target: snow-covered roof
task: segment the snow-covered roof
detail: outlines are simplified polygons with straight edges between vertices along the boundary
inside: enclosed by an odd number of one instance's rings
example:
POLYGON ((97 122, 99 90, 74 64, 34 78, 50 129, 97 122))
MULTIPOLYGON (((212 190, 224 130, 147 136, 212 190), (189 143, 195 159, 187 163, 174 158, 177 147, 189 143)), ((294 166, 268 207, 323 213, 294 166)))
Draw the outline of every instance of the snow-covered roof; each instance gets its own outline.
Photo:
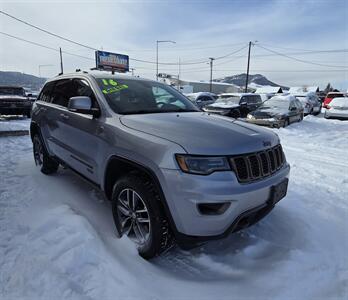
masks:
POLYGON ((289 102, 296 99, 296 97, 292 95, 276 95, 274 96, 268 100, 272 99, 274 100, 285 101, 289 101, 289 102))
POLYGON ((194 99, 196 99, 200 96, 212 96, 212 97, 216 96, 216 94, 208 92, 197 92, 195 93, 188 93, 184 95, 189 96, 196 98, 194 99))
POLYGON ((281 93, 283 92, 281 87, 277 86, 279 87, 269 86, 261 86, 263 87, 259 87, 256 89, 256 93, 260 94, 277 93, 281 93))
POLYGON ((290 93, 302 93, 313 92, 315 93, 319 91, 319 87, 317 86, 305 86, 301 87, 290 87, 289 92, 290 93))

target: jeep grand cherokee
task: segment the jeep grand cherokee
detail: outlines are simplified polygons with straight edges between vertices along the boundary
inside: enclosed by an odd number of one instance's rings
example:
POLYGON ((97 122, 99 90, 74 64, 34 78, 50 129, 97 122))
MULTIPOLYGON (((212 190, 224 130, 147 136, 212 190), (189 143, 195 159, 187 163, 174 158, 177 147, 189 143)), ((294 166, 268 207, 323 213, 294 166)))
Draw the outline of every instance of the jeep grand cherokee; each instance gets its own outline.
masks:
POLYGON ((45 85, 33 107, 31 129, 35 162, 44 174, 56 173, 60 164, 70 168, 99 187, 112 204, 112 211, 118 236, 126 235, 136 243, 140 255, 147 259, 159 254, 170 246, 174 240, 181 246, 186 247, 211 239, 219 238, 255 223, 268 213, 280 199, 286 195, 289 170, 278 136, 272 131, 229 118, 199 111, 187 98, 170 86, 154 81, 118 75, 109 75, 104 72, 88 73, 83 72, 59 76, 48 81, 45 85))

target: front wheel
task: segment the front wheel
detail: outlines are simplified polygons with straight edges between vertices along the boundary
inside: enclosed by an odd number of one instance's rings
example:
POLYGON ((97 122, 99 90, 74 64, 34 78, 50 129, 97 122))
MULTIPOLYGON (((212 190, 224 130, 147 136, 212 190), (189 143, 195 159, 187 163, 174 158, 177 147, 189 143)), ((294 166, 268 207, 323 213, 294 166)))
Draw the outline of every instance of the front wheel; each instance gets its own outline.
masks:
POLYGON ((284 129, 285 127, 289 126, 289 119, 285 119, 283 126, 284 129))
POLYGON ((48 154, 42 142, 41 138, 39 134, 35 134, 33 138, 33 151, 35 163, 40 169, 41 172, 47 175, 50 174, 56 173, 59 167, 59 163, 58 163, 51 158, 48 154))
POLYGON ((139 253, 143 258, 148 259, 158 255, 172 245, 172 238, 169 227, 161 206, 160 197, 152 182, 138 174, 132 173, 123 177, 116 182, 113 189, 112 198, 112 210, 114 220, 119 236, 126 235, 136 244, 139 253))

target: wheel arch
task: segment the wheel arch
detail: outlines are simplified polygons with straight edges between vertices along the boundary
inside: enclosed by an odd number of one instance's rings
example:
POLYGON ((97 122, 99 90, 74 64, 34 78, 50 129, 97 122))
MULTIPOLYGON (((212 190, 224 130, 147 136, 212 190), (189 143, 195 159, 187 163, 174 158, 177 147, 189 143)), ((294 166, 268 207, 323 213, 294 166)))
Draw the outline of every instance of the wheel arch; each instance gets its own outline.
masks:
POLYGON ((111 200, 111 197, 114 184, 118 178, 128 173, 132 172, 139 173, 147 178, 152 181, 160 197, 160 201, 166 217, 170 226, 174 233, 178 232, 175 223, 173 219, 165 196, 162 187, 158 178, 154 171, 147 167, 143 165, 128 159, 116 155, 112 155, 109 159, 106 165, 102 185, 101 185, 105 195, 108 200, 111 200))

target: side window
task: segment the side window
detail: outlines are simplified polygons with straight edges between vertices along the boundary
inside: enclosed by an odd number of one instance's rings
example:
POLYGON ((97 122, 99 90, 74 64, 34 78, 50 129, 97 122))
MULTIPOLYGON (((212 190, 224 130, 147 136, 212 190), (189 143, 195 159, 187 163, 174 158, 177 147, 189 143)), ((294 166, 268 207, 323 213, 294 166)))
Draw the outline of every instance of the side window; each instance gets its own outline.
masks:
POLYGON ((46 102, 51 102, 51 96, 53 88, 54 88, 55 82, 48 82, 43 88, 38 98, 38 100, 46 102))
POLYGON ((254 95, 255 101, 255 103, 258 104, 262 104, 262 101, 261 96, 257 95, 255 97, 254 95))
POLYGON ((74 95, 74 91, 73 84, 71 79, 65 79, 57 81, 52 93, 52 103, 60 106, 67 107, 68 105, 69 99, 74 95))
POLYGON ((294 108, 298 109, 295 103, 295 101, 291 101, 290 104, 289 108, 290 110, 294 108))
POLYGON ((92 102, 92 107, 97 108, 98 106, 98 104, 94 93, 91 87, 88 82, 84 79, 75 79, 73 80, 74 86, 74 95, 72 96, 87 96, 91 98, 92 102))

